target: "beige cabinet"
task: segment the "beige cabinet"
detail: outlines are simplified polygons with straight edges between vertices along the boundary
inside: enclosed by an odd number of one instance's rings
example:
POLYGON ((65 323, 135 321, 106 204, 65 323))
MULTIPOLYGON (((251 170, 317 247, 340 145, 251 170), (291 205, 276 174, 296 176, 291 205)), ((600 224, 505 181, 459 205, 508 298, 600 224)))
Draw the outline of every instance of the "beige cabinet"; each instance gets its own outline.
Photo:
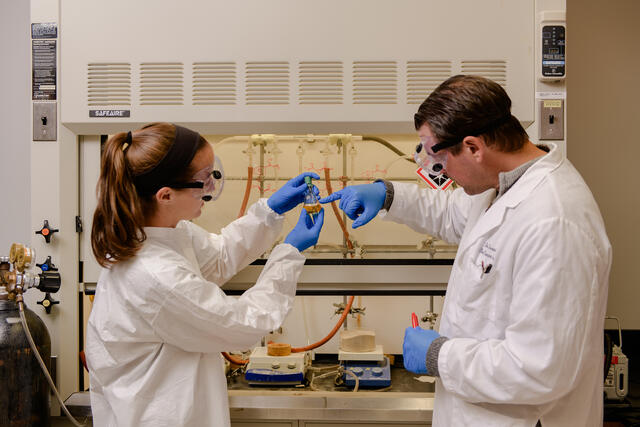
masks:
POLYGON ((231 427, 259 427, 263 426, 270 427, 298 427, 299 425, 297 420, 283 421, 273 421, 251 420, 245 420, 237 421, 231 420, 231 427))
POLYGON ((420 424, 412 423, 408 424, 402 423, 367 423, 347 422, 335 421, 331 422, 315 421, 300 421, 299 427, 401 427, 420 427, 431 426, 431 423, 420 424))
POLYGON ((317 421, 291 420, 273 421, 251 420, 239 420, 237 421, 231 420, 231 427, 258 427, 262 426, 271 427, 422 427, 431 426, 430 423, 419 424, 413 423, 389 423, 385 422, 377 423, 364 423, 341 421, 317 421))

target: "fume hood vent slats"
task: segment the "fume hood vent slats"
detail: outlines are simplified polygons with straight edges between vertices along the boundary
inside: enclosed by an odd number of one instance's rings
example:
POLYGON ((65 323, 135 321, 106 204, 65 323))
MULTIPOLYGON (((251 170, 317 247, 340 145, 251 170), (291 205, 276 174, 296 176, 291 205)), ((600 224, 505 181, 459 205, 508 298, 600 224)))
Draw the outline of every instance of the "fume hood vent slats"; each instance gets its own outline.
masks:
POLYGON ((469 75, 478 75, 492 80, 496 82, 506 89, 507 85, 507 62, 503 60, 475 61, 464 60, 461 63, 461 73, 469 75))
POLYGON ((245 101, 247 105, 272 105, 289 104, 290 96, 290 86, 289 79, 290 75, 289 62, 247 62, 245 69, 245 101))
POLYGON ((192 93, 193 105, 236 105, 236 64, 233 62, 200 62, 198 63, 193 63, 193 88, 192 93))
POLYGON ((131 65, 128 63, 89 63, 87 69, 87 104, 90 106, 102 106, 131 105, 131 65))
POLYGON ((304 61, 299 63, 298 78, 299 88, 299 104, 343 104, 343 69, 342 62, 322 61, 304 61))
POLYGON ((397 104, 397 65, 395 61, 380 61, 376 62, 356 61, 353 65, 353 104, 397 104))
POLYGON ((452 72, 452 65, 450 61, 408 61, 406 70, 407 88, 407 104, 421 104, 434 89, 441 83, 451 76, 452 72))
POLYGON ((184 85, 183 80, 183 63, 140 63, 140 105, 183 105, 184 101, 183 88, 184 85))

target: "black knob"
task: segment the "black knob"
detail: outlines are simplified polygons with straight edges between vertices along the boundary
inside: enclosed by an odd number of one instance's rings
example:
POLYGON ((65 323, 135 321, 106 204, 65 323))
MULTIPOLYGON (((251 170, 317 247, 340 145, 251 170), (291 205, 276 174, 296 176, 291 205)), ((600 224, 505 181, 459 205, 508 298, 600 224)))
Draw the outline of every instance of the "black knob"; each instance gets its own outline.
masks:
POLYGON ((47 314, 50 314, 53 305, 61 303, 59 301, 55 300, 51 297, 49 293, 46 293, 44 299, 36 303, 42 305, 45 309, 47 314))
POLYGON ((48 125, 47 124, 47 118, 46 116, 42 116, 41 119, 43 127, 44 126, 48 125))
POLYGON ((61 283, 61 277, 59 273, 55 272, 44 272, 40 274, 39 273, 40 281, 37 289, 48 294, 57 292, 59 290, 61 283))
POLYGON ((36 231, 35 230, 35 234, 39 234, 43 235, 46 241, 46 243, 50 243, 53 232, 54 233, 59 231, 58 229, 54 229, 49 226, 48 220, 44 220, 44 224, 42 228, 40 230, 36 231))
POLYGON ((43 272, 52 271, 58 271, 58 268, 53 264, 51 260, 51 256, 48 256, 45 262, 41 264, 36 264, 36 266, 40 268, 43 272))

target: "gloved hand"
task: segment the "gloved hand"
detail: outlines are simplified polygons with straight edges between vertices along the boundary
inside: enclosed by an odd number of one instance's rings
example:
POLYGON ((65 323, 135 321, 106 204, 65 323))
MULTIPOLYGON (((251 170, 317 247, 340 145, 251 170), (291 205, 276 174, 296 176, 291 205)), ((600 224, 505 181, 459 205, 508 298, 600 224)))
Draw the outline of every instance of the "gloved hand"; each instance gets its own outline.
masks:
POLYGON ((291 232, 285 238, 284 242, 292 245, 298 249, 301 252, 317 243, 319 235, 323 225, 324 219, 324 209, 321 209, 317 215, 314 215, 314 223, 306 211, 302 209, 298 222, 291 232))
MULTIPOLYGON (((304 201, 304 194, 308 187, 304 180, 304 176, 310 176, 315 179, 321 179, 318 175, 312 172, 305 172, 288 181, 267 200, 267 203, 271 209, 280 214, 285 213, 304 201)), ((314 194, 319 195, 319 190, 314 186, 314 194)))
POLYGON ((355 220, 352 224, 352 228, 357 228, 367 223, 376 216, 379 211, 383 206, 386 196, 386 189, 384 183, 380 182, 374 182, 376 183, 351 186, 346 187, 320 200, 320 203, 328 203, 340 199, 340 207, 350 219, 355 220))
POLYGON ((407 327, 405 331, 403 346, 403 356, 405 369, 418 374, 428 374, 426 364, 426 355, 429 347, 434 340, 440 336, 436 331, 428 329, 423 329, 419 327, 407 327))

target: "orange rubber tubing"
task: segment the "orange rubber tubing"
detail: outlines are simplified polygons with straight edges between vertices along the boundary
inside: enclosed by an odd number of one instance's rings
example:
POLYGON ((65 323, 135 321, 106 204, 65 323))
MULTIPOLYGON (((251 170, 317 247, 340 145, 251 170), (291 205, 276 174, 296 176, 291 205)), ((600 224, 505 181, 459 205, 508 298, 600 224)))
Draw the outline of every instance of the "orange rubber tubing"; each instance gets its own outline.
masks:
POLYGON ((86 361, 86 358, 84 350, 83 350, 79 352, 79 356, 82 364, 85 370, 87 370, 89 373, 86 361))
MULTIPOLYGON (((337 207, 336 202, 331 202, 331 206, 341 228, 344 236, 346 240, 347 247, 351 250, 353 250, 353 245, 349 237, 348 230, 347 232, 346 226, 341 217, 337 207)), ((333 193, 330 180, 330 172, 328 168, 324 168, 325 179, 328 195, 331 195, 333 193)), ((350 256, 352 257, 354 256, 353 251, 350 256)))
POLYGON ((252 184, 253 168, 254 167, 250 166, 248 168, 248 173, 247 182, 246 186, 243 200, 238 217, 239 218, 243 216, 244 216, 249 198, 252 184))
MULTIPOLYGON (((336 324, 330 333, 326 337, 321 340, 317 342, 304 347, 295 348, 291 348, 291 352, 294 353, 309 351, 323 345, 333 337, 342 325, 344 321, 349 313, 352 306, 354 300, 354 296, 351 296, 341 316, 336 324)), ((222 355, 230 362, 237 365, 244 365, 248 363, 248 360, 240 359, 230 355, 226 352, 222 352, 222 355)))
POLYGON ((351 296, 340 318, 337 323, 332 330, 326 337, 319 341, 313 344, 309 345, 305 347, 296 348, 292 348, 291 351, 292 353, 296 353, 308 351, 317 348, 324 344, 332 338, 339 329, 343 323, 349 313, 354 300, 354 296, 351 296))
POLYGON ((244 365, 248 363, 248 360, 240 359, 233 356, 232 356, 226 352, 221 352, 221 353, 224 357, 226 359, 230 362, 237 365, 244 365))

